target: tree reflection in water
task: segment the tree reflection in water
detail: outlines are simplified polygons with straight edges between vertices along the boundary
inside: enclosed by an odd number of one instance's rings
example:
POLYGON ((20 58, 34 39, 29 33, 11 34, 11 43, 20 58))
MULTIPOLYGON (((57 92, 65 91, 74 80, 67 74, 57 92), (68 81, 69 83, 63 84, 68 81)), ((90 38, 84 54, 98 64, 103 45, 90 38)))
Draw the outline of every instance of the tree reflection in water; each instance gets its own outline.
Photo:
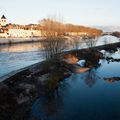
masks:
POLYGON ((86 68, 86 66, 90 66, 91 67, 90 70, 89 70, 85 72, 80 74, 81 75, 77 74, 79 75, 73 74, 71 78, 72 80, 76 80, 77 78, 81 80, 84 80, 87 86, 91 87, 95 84, 97 80, 101 79, 102 78, 98 75, 97 70, 101 65, 100 63, 100 59, 94 59, 94 61, 92 60, 93 61, 90 60, 86 61, 85 66, 86 68))
POLYGON ((88 71, 83 75, 82 74, 82 78, 85 82, 87 86, 88 85, 90 87, 91 87, 95 84, 98 79, 102 79, 101 78, 99 75, 98 77, 97 70, 101 65, 100 60, 100 58, 93 58, 91 59, 90 59, 86 61, 85 66, 91 66, 91 69, 88 71))
POLYGON ((98 79, 102 79, 101 78, 99 75, 98 77, 97 70, 94 68, 92 69, 87 72, 86 73, 83 77, 84 82, 85 80, 86 86, 87 84, 90 88, 91 87, 95 84, 98 79))
POLYGON ((69 85, 66 80, 65 80, 61 82, 59 86, 59 88, 55 89, 55 90, 45 94, 46 95, 41 96, 38 100, 37 99, 33 105, 32 110, 30 114, 29 120, 41 120, 41 119, 45 120, 56 114, 58 112, 62 110, 63 110, 64 106, 63 101, 64 95, 66 95, 67 90, 69 86, 69 85))
POLYGON ((52 93, 45 96, 44 99, 42 106, 42 109, 46 114, 48 116, 54 115, 57 111, 62 109, 63 105, 63 101, 61 95, 59 95, 59 94, 56 90, 56 93, 52 93))
POLYGON ((82 72, 80 76, 75 74, 73 74, 71 78, 72 80, 76 80, 77 78, 81 80, 84 80, 87 86, 91 87, 95 84, 97 80, 101 79, 102 78, 98 75, 97 70, 101 65, 100 60, 100 58, 96 58, 94 59, 93 57, 89 59, 86 59, 86 61, 84 65, 84 67, 90 67, 90 70, 87 71, 83 73, 82 72))
POLYGON ((67 90, 69 86, 69 85, 66 80, 65 80, 61 82, 59 86, 56 90, 46 94, 44 97, 44 100, 42 104, 42 108, 45 112, 47 116, 51 116, 58 112, 59 110, 60 112, 63 108, 64 107, 63 102, 64 95, 66 95, 67 90))

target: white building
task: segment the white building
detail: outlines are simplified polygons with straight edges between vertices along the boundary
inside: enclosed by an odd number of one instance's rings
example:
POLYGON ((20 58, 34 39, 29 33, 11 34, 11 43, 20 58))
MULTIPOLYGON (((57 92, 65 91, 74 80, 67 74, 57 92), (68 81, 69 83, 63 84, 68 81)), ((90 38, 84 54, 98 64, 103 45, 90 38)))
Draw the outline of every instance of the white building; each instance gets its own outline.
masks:
POLYGON ((41 30, 31 30, 17 29, 9 29, 7 34, 8 34, 9 37, 21 38, 32 37, 40 37, 41 35, 41 30))

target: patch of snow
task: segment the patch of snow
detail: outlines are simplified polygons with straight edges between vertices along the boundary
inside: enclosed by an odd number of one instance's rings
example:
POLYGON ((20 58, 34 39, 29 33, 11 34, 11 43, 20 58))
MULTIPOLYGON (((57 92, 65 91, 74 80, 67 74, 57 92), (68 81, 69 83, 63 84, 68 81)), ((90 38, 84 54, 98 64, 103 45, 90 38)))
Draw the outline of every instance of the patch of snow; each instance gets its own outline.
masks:
POLYGON ((85 60, 81 60, 77 62, 81 67, 83 67, 86 61, 85 60))
POLYGON ((103 36, 99 38, 98 39, 96 45, 96 46, 108 44, 113 43, 119 42, 119 38, 109 35, 105 35, 107 36, 103 36))

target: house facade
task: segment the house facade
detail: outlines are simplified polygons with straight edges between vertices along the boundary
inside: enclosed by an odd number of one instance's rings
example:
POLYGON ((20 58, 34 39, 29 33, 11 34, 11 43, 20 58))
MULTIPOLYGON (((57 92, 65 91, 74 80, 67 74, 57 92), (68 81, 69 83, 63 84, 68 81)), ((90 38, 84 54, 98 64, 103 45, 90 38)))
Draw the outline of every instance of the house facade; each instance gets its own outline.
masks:
POLYGON ((0 19, 0 38, 26 38, 37 37, 41 37, 42 35, 41 27, 39 25, 31 24, 27 25, 23 25, 13 24, 7 23, 7 20, 5 16, 3 14, 2 17, 0 19))

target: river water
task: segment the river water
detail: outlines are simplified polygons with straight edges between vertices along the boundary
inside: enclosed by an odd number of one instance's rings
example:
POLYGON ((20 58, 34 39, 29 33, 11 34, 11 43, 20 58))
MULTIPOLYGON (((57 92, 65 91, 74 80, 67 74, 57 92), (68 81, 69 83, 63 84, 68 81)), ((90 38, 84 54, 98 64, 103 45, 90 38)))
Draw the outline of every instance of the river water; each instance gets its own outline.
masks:
MULTIPOLYGON (((11 72, 19 69, 33 64, 39 62, 43 60, 41 49, 41 44, 39 43, 25 43, 27 44, 22 44, 6 45, 0 46, 0 77, 4 76, 9 73, 11 72)), ((118 38, 117 38, 110 36, 107 36, 99 38, 97 45, 101 45, 106 43, 110 43, 119 41, 118 38)), ((85 44, 80 44, 80 48, 86 47, 85 46, 85 44)))
MULTIPOLYGON (((108 79, 107 80, 104 78, 115 77, 120 77, 120 62, 112 61, 114 62, 109 62, 103 59, 99 61, 100 65, 100 66, 96 68, 93 68, 87 72, 78 74, 74 73, 68 78, 62 81, 60 84, 59 88, 54 92, 48 95, 42 96, 35 101, 34 102, 31 108, 30 115, 28 115, 27 120, 41 120, 39 119, 48 120, 120 120, 120 81, 116 80, 112 81, 108 79)), ((40 43, 31 43, 27 44, 23 44, 9 45, 0 46, 0 77, 1 77, 13 71, 38 62, 43 60, 42 54, 41 47, 40 43)), ((103 42, 97 41, 100 42, 96 45, 100 45, 108 42, 105 41, 107 37, 107 39, 109 43, 114 42, 118 42, 118 39, 110 36, 107 36, 99 39, 103 42)), ((106 56, 115 58, 120 58, 120 49, 115 53, 111 53, 103 51, 106 56)), ((82 47, 86 47, 82 45, 82 47)))
MULTIPOLYGON (((104 59, 99 61, 99 67, 95 68, 93 68, 90 70, 86 72, 78 74, 74 73, 68 78, 63 80, 60 84, 57 90, 51 93, 42 96, 33 103, 32 108, 30 115, 27 120, 34 120, 32 119, 39 120, 90 120, 120 120, 120 81, 118 80, 113 79, 113 77, 120 77, 120 62, 115 61, 109 62, 104 59), (106 78, 112 78, 110 79, 104 79, 106 78)), ((109 57, 113 57, 115 59, 120 59, 120 49, 115 53, 104 52, 105 56, 109 57)))
POLYGON ((31 43, 27 44, 22 44, 6 45, 0 46, 0 77, 1 77, 11 72, 19 69, 33 64, 39 62, 43 60, 42 53, 40 48, 40 46, 41 48, 40 43, 31 43))

